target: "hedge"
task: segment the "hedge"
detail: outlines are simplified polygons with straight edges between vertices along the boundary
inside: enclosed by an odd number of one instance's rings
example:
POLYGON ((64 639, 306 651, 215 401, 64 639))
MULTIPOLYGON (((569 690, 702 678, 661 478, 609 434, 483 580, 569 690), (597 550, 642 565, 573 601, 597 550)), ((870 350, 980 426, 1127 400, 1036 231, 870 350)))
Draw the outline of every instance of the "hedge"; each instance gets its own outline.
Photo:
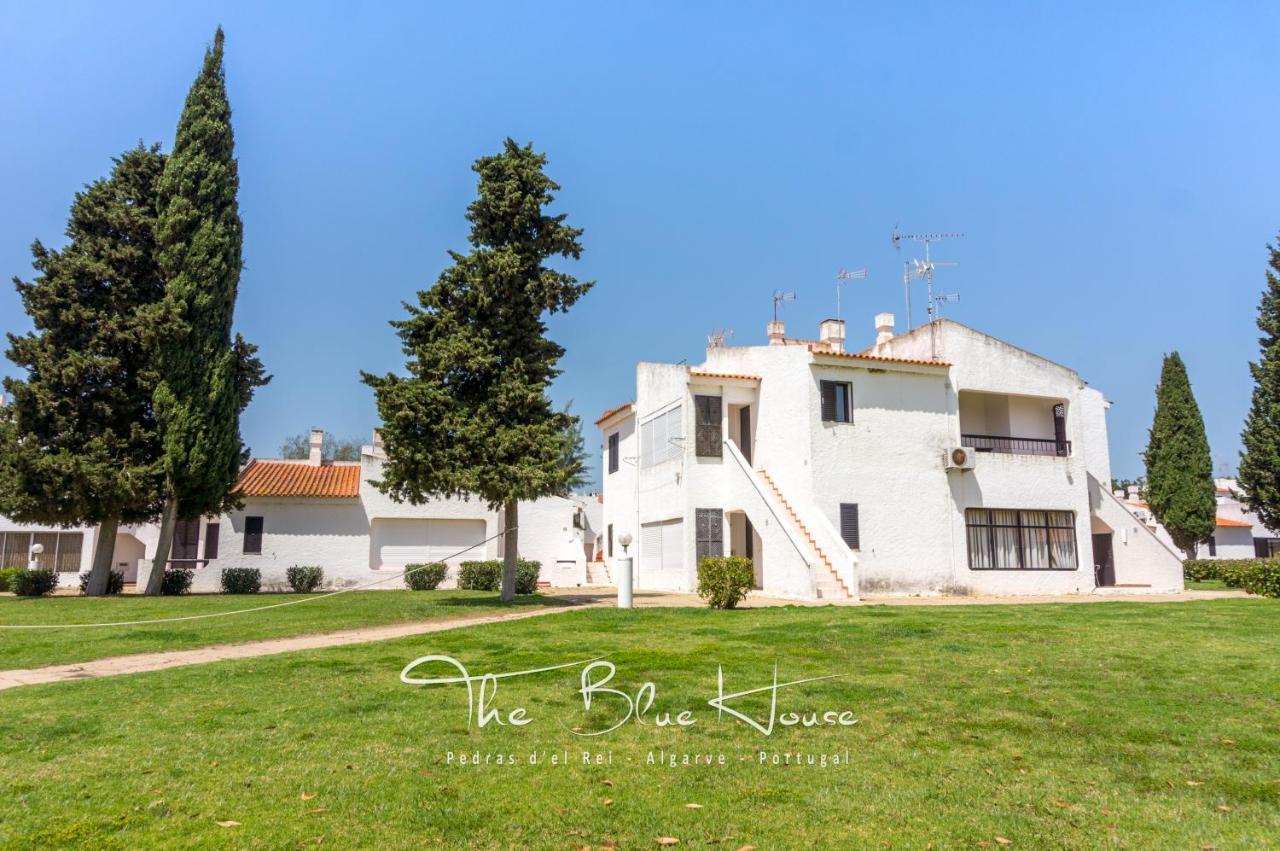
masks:
POLYGON ((227 568, 222 571, 221 578, 222 591, 229 594, 254 594, 259 592, 261 587, 261 573, 259 569, 253 568, 227 568))
MULTIPOLYGON (((466 590, 491 591, 500 591, 504 563, 500 560, 462 561, 459 571, 458 588, 466 590)), ((541 566, 539 561, 517 560, 515 587, 516 594, 530 594, 535 593, 541 566)))
MULTIPOLYGON (((106 591, 106 595, 114 595, 123 593, 124 581, 124 573, 121 571, 111 570, 109 573, 106 591)), ((80 575, 79 584, 81 595, 86 594, 90 578, 90 573, 84 573, 80 575)))
POLYGON ((321 566, 307 565, 294 565, 286 569, 286 579, 292 590, 298 593, 310 593, 320 586, 323 580, 323 570, 321 566))
POLYGON ((193 581, 194 571, 188 568, 168 568, 162 578, 161 594, 168 596, 177 596, 185 594, 189 591, 193 581))
POLYGON ((57 586, 59 581, 58 576, 53 570, 46 568, 39 568, 35 569, 20 569, 10 579, 11 589, 17 596, 38 597, 51 593, 57 586))
POLYGON ((1185 578, 1192 581, 1220 580, 1230 587, 1243 589, 1249 593, 1263 596, 1280 597, 1280 559, 1226 559, 1210 560, 1188 559, 1183 562, 1185 578))
POLYGON ((447 575, 447 565, 443 562, 433 562, 424 564, 412 564, 406 565, 404 577, 407 587, 412 590, 419 591, 435 590, 447 575))

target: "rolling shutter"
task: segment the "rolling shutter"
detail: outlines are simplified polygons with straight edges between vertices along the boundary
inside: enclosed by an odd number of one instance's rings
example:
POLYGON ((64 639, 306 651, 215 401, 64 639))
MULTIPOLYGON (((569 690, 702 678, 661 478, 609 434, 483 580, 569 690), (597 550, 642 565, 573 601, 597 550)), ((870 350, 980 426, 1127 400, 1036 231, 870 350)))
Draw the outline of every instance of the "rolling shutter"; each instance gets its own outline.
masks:
POLYGON ((616 432, 608 436, 608 473, 618 472, 619 467, 619 436, 616 432))
POLYGON ((840 507, 840 530, 842 538, 850 549, 856 550, 860 548, 860 537, 858 505, 843 503, 840 507))
POLYGON ((696 557, 700 562, 703 557, 714 556, 720 556, 724 555, 723 538, 723 511, 719 509, 696 509, 696 557))

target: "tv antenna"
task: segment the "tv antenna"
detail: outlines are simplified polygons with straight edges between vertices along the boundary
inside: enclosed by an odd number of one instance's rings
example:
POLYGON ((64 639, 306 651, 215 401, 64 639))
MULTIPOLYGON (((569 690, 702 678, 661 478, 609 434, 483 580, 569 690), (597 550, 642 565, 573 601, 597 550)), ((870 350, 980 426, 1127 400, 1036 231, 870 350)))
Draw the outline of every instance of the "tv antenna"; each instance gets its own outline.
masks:
POLYGON ((733 329, 714 328, 708 335, 707 339, 709 348, 724 348, 726 339, 732 338, 734 334, 733 329))
POLYGON ((924 244, 924 260, 914 259, 904 263, 904 291, 907 309, 907 326, 909 331, 911 327, 911 318, 910 281, 914 278, 925 278, 927 283, 927 309, 930 322, 936 318, 936 307, 933 292, 934 269, 941 267, 954 267, 956 263, 949 261, 935 261, 931 259, 931 243, 943 240, 964 237, 960 232, 940 232, 909 234, 901 234, 896 225, 890 238, 895 250, 899 250, 901 241, 908 241, 924 244))
POLYGON ((841 298, 841 291, 844 286, 846 281, 853 279, 865 279, 869 276, 866 268, 850 271, 848 271, 842 267, 836 276, 836 311, 835 318, 840 320, 841 298))
POLYGON ((938 314, 938 318, 941 318, 942 306, 944 303, 953 302, 958 303, 960 300, 960 294, 940 294, 935 298, 936 307, 938 314))
POLYGON ((778 322, 778 312, 780 305, 786 302, 796 300, 796 295, 794 291, 790 291, 784 292, 780 290, 775 290, 772 296, 773 306, 773 321, 778 322))

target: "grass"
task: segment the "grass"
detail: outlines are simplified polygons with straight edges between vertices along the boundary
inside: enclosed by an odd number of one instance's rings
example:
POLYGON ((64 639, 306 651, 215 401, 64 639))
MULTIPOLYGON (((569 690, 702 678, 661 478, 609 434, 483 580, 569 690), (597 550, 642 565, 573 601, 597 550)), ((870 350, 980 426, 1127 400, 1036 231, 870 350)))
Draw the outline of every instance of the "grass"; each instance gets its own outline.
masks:
POLYGON ((1223 580, 1191 580, 1189 579, 1184 581, 1186 590, 1232 590, 1223 580))
MULTIPOLYGON (((1258 848, 1274 843, 1280 824, 1280 603, 1257 598, 1183 603, 932 607, 782 608, 737 611, 596 609, 398 640, 0 692, 0 758, 7 790, 0 798, 0 846, 113 848, 460 847, 657 847, 655 837, 679 838, 679 848, 898 847, 1089 848, 1258 848), (599 738, 579 738, 569 729, 596 730, 611 723, 620 699, 600 696, 590 713, 582 712, 576 669, 500 681, 493 708, 527 707, 530 725, 468 727, 464 686, 409 687, 397 679, 407 661, 427 653, 451 654, 477 673, 527 669, 606 654, 619 668, 613 685, 632 693, 648 680, 658 686, 653 711, 693 710, 698 724, 685 728, 630 723, 599 738), (768 683, 776 659, 782 679, 842 674, 780 693, 779 710, 852 710, 860 722, 851 728, 781 728, 768 738, 709 709, 721 664, 729 691, 768 683), (849 766, 759 765, 758 752, 849 753, 849 766), (725 753, 727 765, 666 767, 646 761, 656 753, 725 753), (515 756, 516 765, 449 766, 447 753, 515 756), (526 764, 533 751, 569 754, 569 765, 526 764), (612 765, 581 765, 583 750, 612 754, 612 765)), ((758 699, 751 714, 764 717, 768 705, 758 699)))
MULTIPOLYGON (((291 601, 310 596, 314 600, 269 611, 192 621, 92 630, 0 630, 0 670, 79 662, 123 654, 182 649, 214 644, 284 637, 360 627, 465 616, 500 609, 496 593, 460 591, 413 592, 407 591, 356 591, 321 600, 319 594, 199 595, 172 597, 117 596, 100 598, 61 596, 34 598, 0 596, 0 624, 97 623, 143 620, 227 612, 291 601)), ((517 606, 557 605, 555 598, 539 596, 517 597, 517 606)))

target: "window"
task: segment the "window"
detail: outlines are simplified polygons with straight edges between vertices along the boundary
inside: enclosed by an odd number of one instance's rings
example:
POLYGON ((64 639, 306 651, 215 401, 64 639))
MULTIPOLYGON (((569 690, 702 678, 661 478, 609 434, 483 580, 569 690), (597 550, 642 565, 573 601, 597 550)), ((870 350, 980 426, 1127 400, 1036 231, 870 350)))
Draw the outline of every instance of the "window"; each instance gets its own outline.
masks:
POLYGON ((616 432, 608 436, 608 473, 613 473, 618 471, 619 467, 619 434, 616 432))
POLYGON ((216 559, 218 555, 220 528, 220 523, 210 523, 206 524, 205 536, 204 559, 209 560, 216 559))
POLYGON ((1273 557, 1280 554, 1280 539, 1259 537, 1254 537, 1255 556, 1259 558, 1266 558, 1273 557))
POLYGON ((1209 557, 1216 557, 1217 553, 1216 540, 1214 536, 1210 536, 1207 543, 1208 545, 1208 553, 1209 557))
POLYGON ((261 554, 264 530, 264 518, 260 516, 245 516, 243 552, 247 554, 261 554))
POLYGON ((722 457, 722 401, 719 396, 695 395, 695 453, 697 457, 722 457))
POLYGON ((702 558, 710 556, 720 556, 724 555, 723 538, 723 510, 718 509, 696 509, 696 558, 700 562, 702 558))
POLYGON ((854 551, 860 549, 860 532, 859 527, 858 504, 841 503, 840 508, 840 533, 847 546, 854 551))
POLYGON ((81 557, 83 541, 83 532, 9 532, 0 534, 0 568, 17 567, 26 568, 32 555, 30 551, 33 544, 42 544, 43 552, 35 556, 38 567, 66 573, 78 573, 81 568, 81 557))
POLYGON ((614 543, 613 524, 609 523, 607 529, 607 556, 612 558, 614 554, 614 543))
POLYGON ((198 556, 200 522, 198 518, 194 520, 180 520, 176 523, 170 557, 171 564, 176 563, 181 567, 192 567, 198 556))
POLYGON ((821 399, 821 413, 823 422, 834 422, 847 423, 852 422, 851 391, 849 383, 843 382, 820 381, 821 399))
POLYGON ((1036 569, 1073 570, 1077 568, 1074 513, 1069 511, 982 509, 971 508, 965 511, 970 569, 1036 569))
POLYGON ((641 467, 648 467, 680 456, 682 452, 683 428, 683 419, 682 406, 678 405, 641 424, 641 467))

